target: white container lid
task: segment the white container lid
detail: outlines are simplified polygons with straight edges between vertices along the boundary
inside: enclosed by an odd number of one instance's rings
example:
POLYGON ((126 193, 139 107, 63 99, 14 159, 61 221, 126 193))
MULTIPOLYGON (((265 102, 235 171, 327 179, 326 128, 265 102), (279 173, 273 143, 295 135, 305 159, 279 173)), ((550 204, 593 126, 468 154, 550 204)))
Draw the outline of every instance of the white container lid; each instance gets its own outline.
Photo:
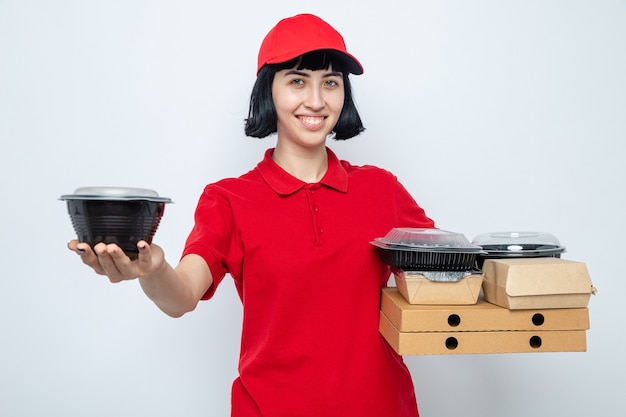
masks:
POLYGON ((157 202, 172 203, 171 199, 166 197, 160 197, 156 191, 150 189, 127 187, 99 186, 94 186, 90 187, 82 187, 75 189, 74 194, 62 195, 59 200, 95 200, 124 201, 139 200, 157 202))

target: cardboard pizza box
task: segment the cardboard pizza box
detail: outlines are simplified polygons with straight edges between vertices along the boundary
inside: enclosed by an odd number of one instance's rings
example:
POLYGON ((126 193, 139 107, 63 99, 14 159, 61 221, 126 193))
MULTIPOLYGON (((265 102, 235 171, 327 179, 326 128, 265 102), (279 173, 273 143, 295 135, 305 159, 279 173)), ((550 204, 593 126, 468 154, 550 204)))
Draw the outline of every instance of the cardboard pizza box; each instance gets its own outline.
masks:
POLYGON ((525 331, 431 332, 400 332, 381 310, 379 330, 383 337, 398 354, 403 355, 477 354, 516 353, 567 352, 586 352, 586 332, 582 330, 525 331))
POLYGON ((396 287, 386 287, 381 294, 381 310, 392 324, 402 332, 447 332, 482 331, 535 331, 558 330, 586 330, 590 328, 589 312, 587 308, 565 309, 535 309, 511 310, 479 299, 477 303, 472 305, 420 305, 410 304, 396 287))

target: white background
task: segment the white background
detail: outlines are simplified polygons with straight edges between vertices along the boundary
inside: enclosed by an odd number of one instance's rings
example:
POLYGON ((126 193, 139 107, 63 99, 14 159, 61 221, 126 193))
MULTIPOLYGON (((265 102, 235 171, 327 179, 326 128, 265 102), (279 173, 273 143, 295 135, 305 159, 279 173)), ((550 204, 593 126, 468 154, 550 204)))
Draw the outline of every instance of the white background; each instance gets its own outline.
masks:
POLYGON ((190 228, 197 199, 204 184, 248 171, 275 142, 244 137, 243 124, 255 75, 257 51, 263 36, 281 18, 301 12, 316 12, 343 33, 349 48, 363 63, 366 74, 353 78, 354 96, 368 131, 344 143, 329 143, 339 156, 357 164, 371 163, 392 170, 441 228, 463 233, 470 239, 484 231, 535 230, 555 234, 568 249, 562 257, 585 262, 599 291, 591 300, 587 353, 419 356, 405 358, 414 377, 421 412, 424 417, 474 416, 489 417, 617 415, 623 413, 625 256, 624 145, 626 138, 626 4, 625 0, 437 1, 314 1, 214 2, 195 0, 160 1, 0 0, 0 241, 2 269, 0 280, 0 416, 228 416, 231 383, 236 376, 241 310, 232 282, 228 278, 214 299, 181 319, 168 318, 146 299, 136 281, 114 285, 89 271, 65 245, 74 235, 65 206, 57 197, 85 185, 121 185, 151 188, 172 199, 155 239, 175 264, 190 228))

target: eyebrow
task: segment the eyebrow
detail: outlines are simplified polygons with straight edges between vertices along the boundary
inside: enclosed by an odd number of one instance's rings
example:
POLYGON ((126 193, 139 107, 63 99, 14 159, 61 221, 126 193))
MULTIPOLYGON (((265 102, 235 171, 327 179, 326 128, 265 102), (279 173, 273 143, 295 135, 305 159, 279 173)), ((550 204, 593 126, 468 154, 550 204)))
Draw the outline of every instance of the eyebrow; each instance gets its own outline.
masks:
MULTIPOLYGON (((285 75, 296 75, 306 77, 311 77, 308 73, 301 71, 293 69, 285 73, 285 75)), ((334 72, 329 72, 325 74, 324 73, 324 77, 342 77, 342 73, 333 71, 334 72)))

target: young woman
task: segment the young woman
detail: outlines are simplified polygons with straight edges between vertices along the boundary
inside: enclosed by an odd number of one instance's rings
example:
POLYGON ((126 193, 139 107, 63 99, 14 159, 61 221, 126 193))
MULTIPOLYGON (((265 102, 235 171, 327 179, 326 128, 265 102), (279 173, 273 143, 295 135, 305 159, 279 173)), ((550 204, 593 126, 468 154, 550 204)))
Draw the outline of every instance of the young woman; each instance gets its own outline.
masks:
POLYGON ((364 130, 352 98, 349 74, 362 74, 361 63, 347 52, 342 36, 326 22, 308 13, 281 20, 267 35, 260 49, 256 84, 253 88, 245 131, 248 136, 263 137, 277 133, 276 148, 267 150, 261 162, 246 174, 206 186, 197 204, 195 223, 176 269, 166 262, 161 247, 139 242, 139 258, 132 262, 117 245, 100 243, 93 248, 74 240, 68 244, 97 273, 107 275, 112 282, 138 278, 143 290, 166 314, 176 317, 194 310, 199 301, 211 298, 226 274, 232 275, 243 306, 243 326, 238 377, 232 386, 232 417, 349 417, 416 417, 418 413, 411 376, 402 360, 378 333, 379 296, 391 273, 379 259, 370 241, 387 233, 393 227, 435 227, 433 223, 391 172, 371 166, 354 166, 338 159, 326 145, 326 138, 349 139, 364 130))

